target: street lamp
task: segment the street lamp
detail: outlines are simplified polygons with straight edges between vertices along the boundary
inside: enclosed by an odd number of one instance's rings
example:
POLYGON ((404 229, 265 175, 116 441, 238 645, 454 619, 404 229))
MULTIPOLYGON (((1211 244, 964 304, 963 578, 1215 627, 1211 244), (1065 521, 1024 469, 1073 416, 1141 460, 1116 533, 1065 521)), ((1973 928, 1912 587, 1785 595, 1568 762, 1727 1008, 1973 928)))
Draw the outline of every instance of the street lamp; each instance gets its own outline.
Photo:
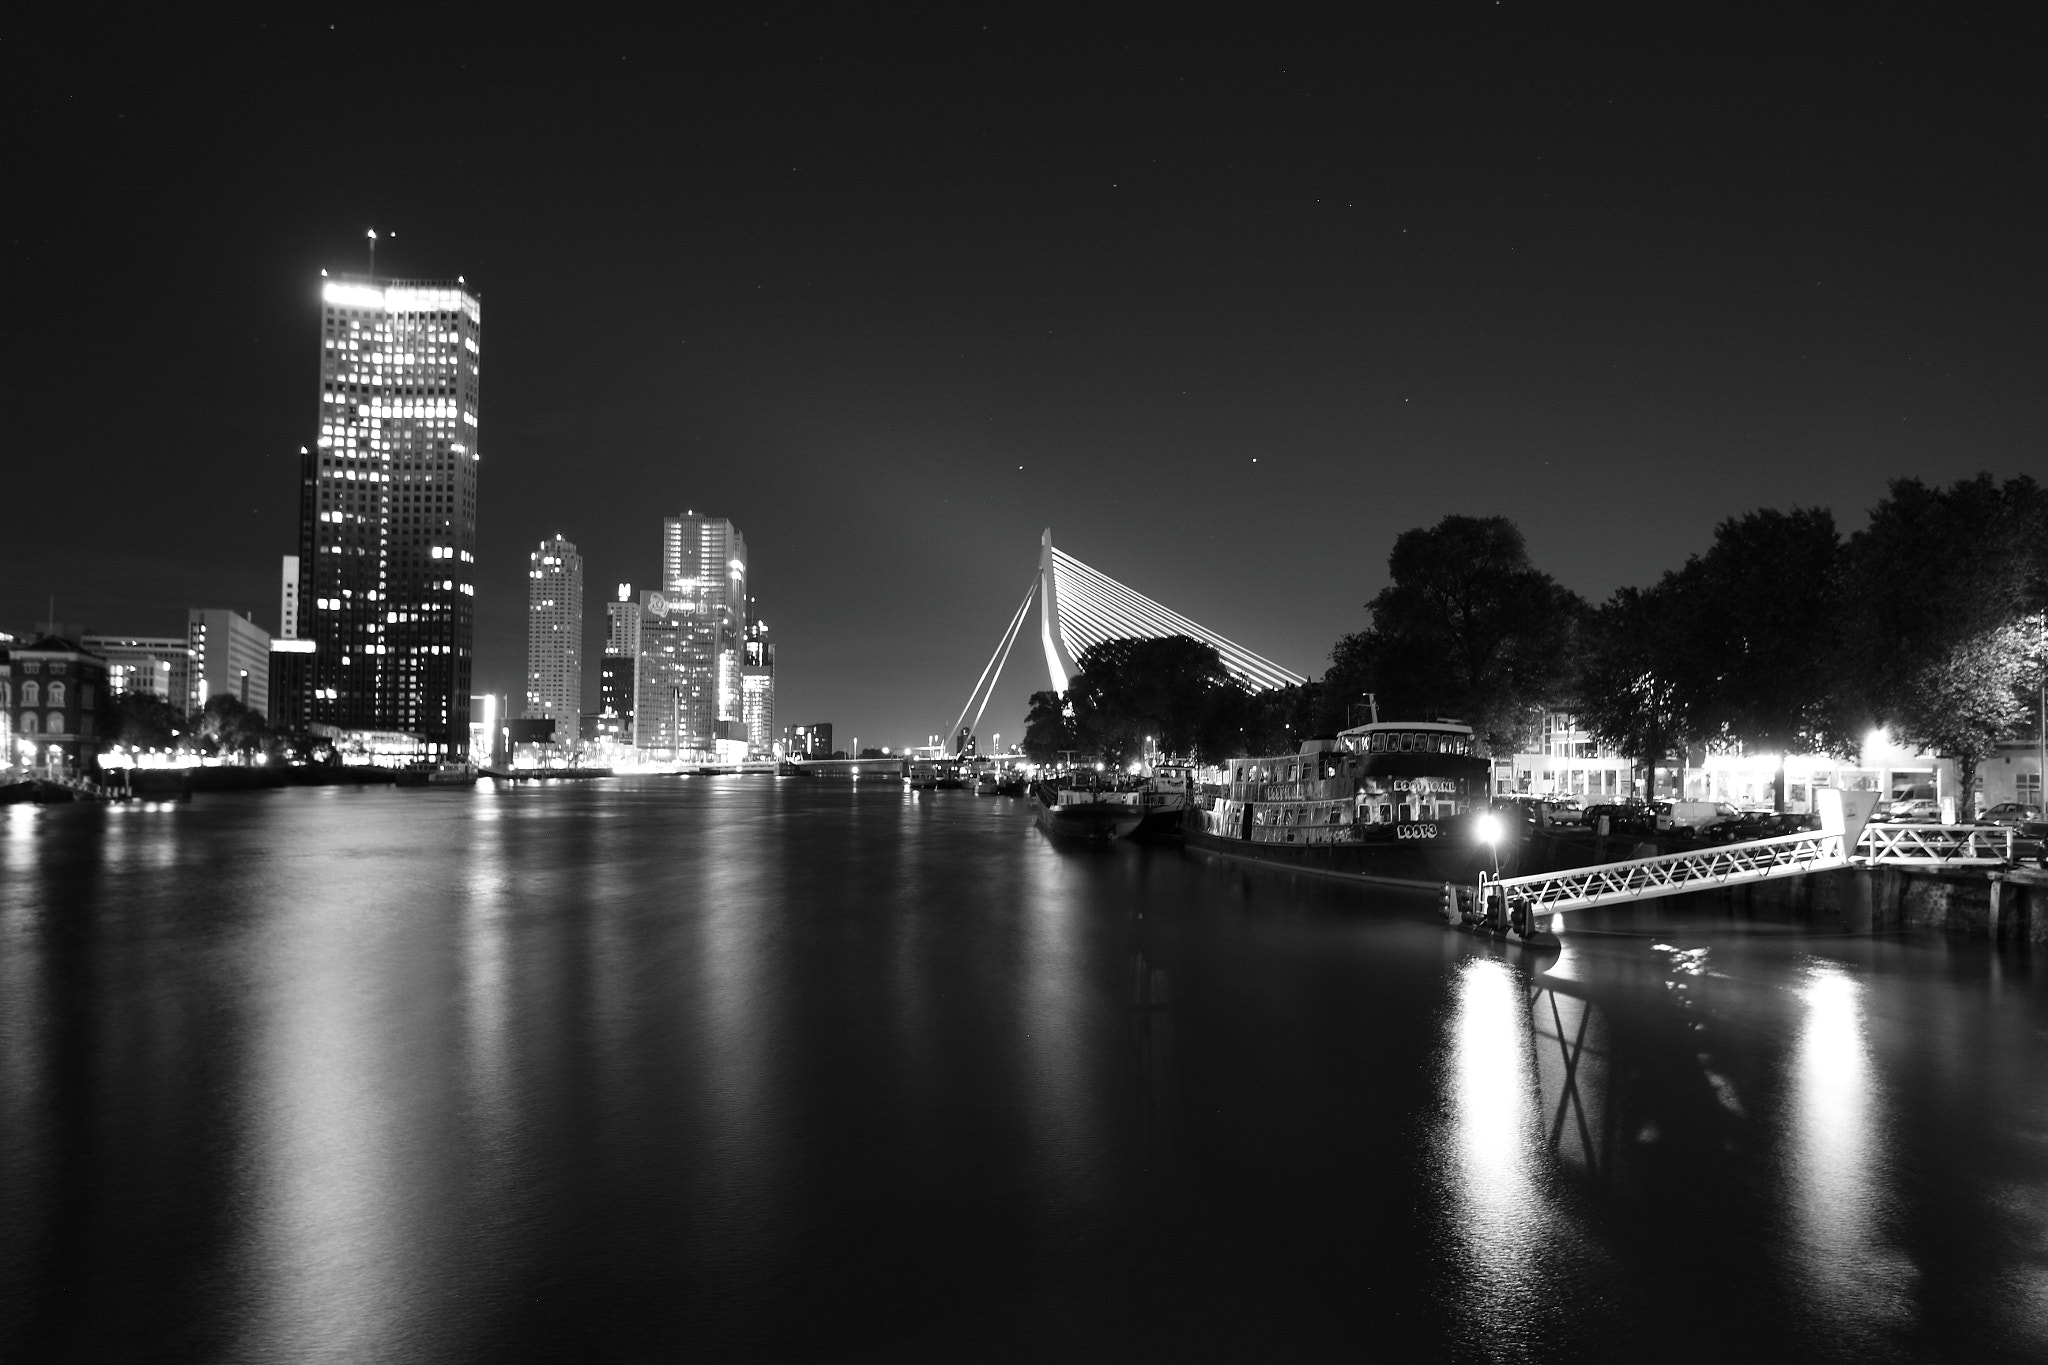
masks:
POLYGON ((1501 875, 1498 854, 1498 845, 1504 835, 1504 825, 1499 815, 1492 811, 1486 811, 1479 816, 1476 824, 1477 838, 1489 846, 1493 856, 1496 879, 1501 875))

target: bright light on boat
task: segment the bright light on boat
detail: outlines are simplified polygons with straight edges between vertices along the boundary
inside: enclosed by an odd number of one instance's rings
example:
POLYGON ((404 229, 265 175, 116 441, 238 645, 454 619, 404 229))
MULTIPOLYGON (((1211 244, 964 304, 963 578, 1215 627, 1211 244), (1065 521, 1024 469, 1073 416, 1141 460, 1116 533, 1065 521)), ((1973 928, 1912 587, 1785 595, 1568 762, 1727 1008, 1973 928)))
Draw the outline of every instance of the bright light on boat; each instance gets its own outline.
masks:
POLYGON ((1498 815, 1491 812, 1480 814, 1477 823, 1477 833, 1479 840, 1490 845, 1498 844, 1503 835, 1502 823, 1498 815))

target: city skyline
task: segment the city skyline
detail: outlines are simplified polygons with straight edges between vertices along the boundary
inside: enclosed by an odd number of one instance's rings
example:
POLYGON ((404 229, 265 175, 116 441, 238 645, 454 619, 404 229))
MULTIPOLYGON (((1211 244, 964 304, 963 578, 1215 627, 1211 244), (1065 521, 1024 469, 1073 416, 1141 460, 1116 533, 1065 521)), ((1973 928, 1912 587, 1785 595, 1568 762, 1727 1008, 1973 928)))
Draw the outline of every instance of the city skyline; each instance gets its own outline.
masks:
MULTIPOLYGON (((1076 557, 1288 668, 1313 675, 1380 586, 1393 537, 1451 512, 1513 515, 1539 563, 1588 599, 1649 580, 1707 547, 1715 522, 1758 506, 1829 505, 1852 531, 1891 478, 2018 474, 2039 460, 2042 263, 2027 241, 2043 190, 2007 169, 2032 156, 2024 45, 1991 34, 1792 24, 1762 51, 1704 17, 1629 32, 1505 8, 1298 29, 1269 21, 1230 38, 1113 22, 1081 39, 1049 23, 701 20, 652 59, 613 35, 459 37, 472 129, 429 148, 375 25, 285 20, 266 30, 192 23, 98 35, 87 65, 57 27, 25 32, 20 184, 48 213, 14 225, 31 271, 4 371, 24 450, 77 450, 111 470, 97 515, 123 536, 92 544, 49 517, 20 520, 0 548, 0 618, 19 631, 46 613, 137 636, 173 635, 195 602, 252 611, 267 628, 307 430, 303 357, 321 317, 314 275, 360 272, 374 225, 380 276, 456 278, 494 301, 490 463, 476 569, 477 692, 522 693, 525 552, 555 529, 586 548, 592 582, 652 582, 642 506, 714 506, 751 531, 784 651, 781 708, 888 741, 922 738, 955 714, 1027 579, 1042 526, 1076 557), (290 107, 303 79, 369 82, 351 126, 385 155, 340 185, 265 108, 290 107), (1241 547, 1290 543, 1323 507, 1346 509, 1343 531, 1283 593, 1246 567, 1241 547), (98 329, 142 297, 164 300, 185 332, 169 361, 143 331, 98 329), (194 356, 238 374, 235 410, 221 421, 194 356), (135 250, 138 203, 161 240, 135 250)), ((69 461, 40 459, 15 472, 22 505, 62 507, 69 461)), ((986 728, 1016 732, 1028 684, 1006 682, 986 728)))

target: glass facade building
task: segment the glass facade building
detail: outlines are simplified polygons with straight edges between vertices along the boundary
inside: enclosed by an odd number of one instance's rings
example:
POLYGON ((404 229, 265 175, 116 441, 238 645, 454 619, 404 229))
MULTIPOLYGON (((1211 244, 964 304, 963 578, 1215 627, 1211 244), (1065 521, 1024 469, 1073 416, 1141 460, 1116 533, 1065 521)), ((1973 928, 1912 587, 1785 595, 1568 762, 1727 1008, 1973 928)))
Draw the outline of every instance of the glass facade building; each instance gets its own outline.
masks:
POLYGON ((731 520, 690 512, 664 520, 663 593, 670 612, 680 611, 697 619, 692 634, 697 655, 689 661, 688 711, 678 720, 688 748, 709 751, 741 726, 744 709, 741 675, 749 599, 746 543, 731 520))
POLYGON ((463 283, 335 277, 323 282, 318 435, 303 455, 298 567, 299 636, 316 642, 305 671, 304 715, 313 723, 419 734, 428 757, 455 757, 467 751, 473 658, 480 370, 480 301, 463 283))
POLYGON ((543 541, 530 556, 527 679, 524 717, 553 719, 556 744, 571 745, 579 738, 582 693, 583 561, 574 544, 559 537, 543 541))

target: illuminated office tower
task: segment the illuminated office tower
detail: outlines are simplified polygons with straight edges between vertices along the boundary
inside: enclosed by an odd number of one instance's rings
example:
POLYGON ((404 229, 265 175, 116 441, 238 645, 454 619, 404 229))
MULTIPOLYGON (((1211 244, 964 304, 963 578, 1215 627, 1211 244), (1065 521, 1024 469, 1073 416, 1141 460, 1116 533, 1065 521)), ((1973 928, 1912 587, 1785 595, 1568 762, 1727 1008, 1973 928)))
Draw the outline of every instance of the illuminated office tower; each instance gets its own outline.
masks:
POLYGON ((750 598, 741 671, 742 715, 750 751, 757 756, 771 754, 776 734, 774 724, 775 646, 766 640, 767 626, 752 616, 752 603, 750 598))
POLYGON ((628 746, 633 744, 640 640, 640 604, 632 600, 631 584, 618 584, 617 600, 607 604, 609 630, 601 663, 599 725, 600 737, 628 746))
POLYGON ((667 613, 684 613, 696 622, 689 632, 691 655, 678 661, 684 672, 677 676, 679 713, 677 723, 683 748, 712 751, 720 740, 744 736, 741 670, 747 614, 747 554, 744 538, 730 521, 691 512, 664 520, 662 596, 667 613))
POLYGON ((299 635, 315 644, 304 663, 305 717, 309 722, 419 734, 430 756, 455 757, 468 750, 473 658, 481 304, 462 282, 425 282, 337 276, 323 282, 319 434, 303 457, 299 558, 299 635))
POLYGON ((675 598, 650 590, 640 594, 633 741, 644 757, 656 760, 702 760, 716 752, 715 716, 717 623, 715 617, 702 611, 695 599, 675 598))
POLYGON ((530 556, 527 682, 524 716, 529 719, 548 718, 555 721, 554 742, 565 746, 577 741, 581 708, 583 604, 583 561, 575 545, 558 536, 542 542, 530 556))

